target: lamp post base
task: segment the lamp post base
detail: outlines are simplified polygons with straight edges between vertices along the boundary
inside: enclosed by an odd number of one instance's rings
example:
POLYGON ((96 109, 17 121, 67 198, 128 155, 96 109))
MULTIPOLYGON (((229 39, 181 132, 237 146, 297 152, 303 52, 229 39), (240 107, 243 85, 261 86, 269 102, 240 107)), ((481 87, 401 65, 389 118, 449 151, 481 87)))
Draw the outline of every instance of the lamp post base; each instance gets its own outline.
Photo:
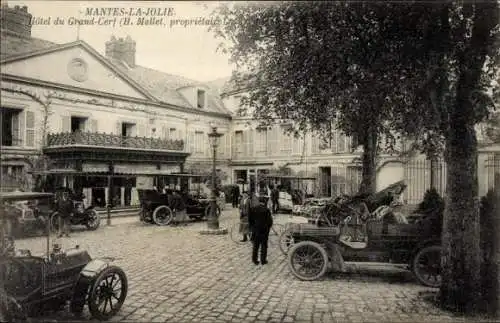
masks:
POLYGON ((223 235, 228 234, 228 229, 226 228, 220 228, 216 229, 204 229, 199 232, 202 235, 223 235))

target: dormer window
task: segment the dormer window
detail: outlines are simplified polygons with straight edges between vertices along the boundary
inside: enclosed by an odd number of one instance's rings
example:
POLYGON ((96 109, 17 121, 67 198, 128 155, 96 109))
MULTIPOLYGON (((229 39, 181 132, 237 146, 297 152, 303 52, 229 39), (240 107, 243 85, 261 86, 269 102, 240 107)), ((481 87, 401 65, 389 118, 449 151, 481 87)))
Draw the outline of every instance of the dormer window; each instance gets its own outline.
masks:
POLYGON ((206 91, 204 90, 198 89, 197 92, 197 107, 201 109, 206 107, 206 91))

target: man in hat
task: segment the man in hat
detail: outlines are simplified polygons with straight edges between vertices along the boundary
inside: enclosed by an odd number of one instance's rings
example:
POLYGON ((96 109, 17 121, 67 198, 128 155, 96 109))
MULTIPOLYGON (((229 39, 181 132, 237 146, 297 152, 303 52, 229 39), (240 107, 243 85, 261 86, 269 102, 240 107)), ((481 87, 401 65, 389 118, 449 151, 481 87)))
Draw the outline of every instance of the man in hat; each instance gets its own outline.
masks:
POLYGON ((256 206, 250 208, 249 217, 249 223, 252 234, 253 247, 252 254, 252 259, 253 263, 257 265, 259 264, 258 255, 260 250, 260 263, 263 265, 267 264, 267 259, 268 239, 271 228, 273 224, 273 220, 272 215, 270 211, 263 200, 256 206))

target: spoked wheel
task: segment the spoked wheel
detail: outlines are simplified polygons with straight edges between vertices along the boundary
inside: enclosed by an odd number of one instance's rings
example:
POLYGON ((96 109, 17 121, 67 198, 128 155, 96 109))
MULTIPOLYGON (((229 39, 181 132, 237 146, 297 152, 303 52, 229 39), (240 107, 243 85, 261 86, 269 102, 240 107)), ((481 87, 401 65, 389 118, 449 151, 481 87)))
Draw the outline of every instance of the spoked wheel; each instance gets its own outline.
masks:
POLYGON ((163 205, 156 208, 153 213, 153 220, 155 224, 162 226, 168 225, 172 220, 173 218, 173 214, 172 210, 167 206, 163 205))
POLYGON ((279 224, 273 224, 269 233, 269 242, 274 245, 279 243, 280 238, 282 233, 285 231, 285 227, 283 225, 279 224))
POLYGON ((251 240, 249 235, 247 235, 247 241, 240 241, 243 239, 243 235, 240 232, 240 223, 234 223, 230 228, 230 236, 232 241, 239 244, 243 244, 251 240))
POLYGON ((287 255, 288 251, 290 250, 294 243, 294 239, 292 234, 289 230, 285 230, 280 236, 279 242, 279 246, 281 251, 284 255, 287 255))
POLYGON ((294 276, 302 280, 309 281, 315 280, 323 276, 327 270, 328 260, 328 256, 324 248, 317 243, 310 241, 304 241, 294 245, 288 252, 288 260, 289 266, 294 276))
POLYGON ((419 251, 414 258, 412 263, 412 267, 413 273, 419 282, 423 285, 430 287, 436 288, 440 287, 441 283, 441 247, 436 245, 432 245, 424 248, 419 251))
POLYGON ((118 312, 123 304, 127 295, 128 287, 128 283, 127 278, 123 270, 115 266, 110 266, 102 271, 101 273, 94 282, 90 290, 90 294, 88 298, 88 302, 89 310, 93 317, 99 320, 108 320, 118 312))
POLYGON ((88 220, 86 224, 87 229, 91 230, 95 230, 99 227, 100 223, 100 214, 95 211, 95 210, 92 209, 87 211, 88 220))

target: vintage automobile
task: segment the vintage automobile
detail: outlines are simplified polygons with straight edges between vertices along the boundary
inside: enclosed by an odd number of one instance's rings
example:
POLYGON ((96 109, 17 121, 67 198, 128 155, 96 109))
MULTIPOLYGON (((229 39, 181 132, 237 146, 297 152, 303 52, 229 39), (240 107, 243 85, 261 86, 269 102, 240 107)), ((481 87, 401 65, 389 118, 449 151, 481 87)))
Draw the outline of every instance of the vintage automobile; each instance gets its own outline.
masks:
POLYGON ((38 214, 46 220, 50 219, 53 230, 57 230, 59 225, 59 215, 57 211, 57 201, 62 198, 63 192, 67 192, 74 205, 74 211, 70 219, 71 225, 81 225, 86 226, 88 230, 97 230, 100 225, 100 214, 95 209, 93 205, 85 206, 84 201, 85 196, 82 194, 77 194, 70 188, 63 187, 55 190, 54 199, 50 200, 46 200, 42 203, 38 203, 37 208, 38 214))
MULTIPOLYGON (((166 225, 170 224, 174 217, 173 206, 169 204, 167 195, 154 190, 138 190, 141 208, 140 213, 140 219, 142 222, 160 225, 166 225)), ((206 218, 210 214, 211 204, 211 200, 203 196, 189 194, 185 194, 180 196, 182 196, 186 209, 187 216, 192 219, 199 220, 206 218)), ((219 216, 221 211, 218 205, 215 213, 219 216)))
MULTIPOLYGON (((51 249, 51 226, 47 225, 46 255, 40 256, 35 256, 28 250, 16 250, 14 240, 6 230, 0 230, 0 322, 11 322, 22 321, 29 317, 39 316, 46 310, 58 310, 63 308, 69 300, 71 312, 77 315, 82 313, 86 304, 93 318, 100 320, 107 320, 114 316, 120 309, 126 298, 128 288, 127 277, 122 269, 111 264, 112 258, 92 259, 88 253, 77 246, 71 249, 63 250, 60 243, 54 243, 51 249)), ((54 196, 49 193, 19 193, 0 193, 0 204, 22 200, 50 199, 54 196)), ((6 220, 3 211, 0 215, 2 221, 6 220)))
MULTIPOLYGON (((440 271, 440 234, 441 230, 440 223, 431 220, 432 217, 426 217, 427 221, 420 221, 413 223, 399 220, 387 205, 381 205, 373 212, 369 213, 366 200, 360 200, 358 204, 337 204, 337 209, 326 221, 330 225, 320 224, 295 224, 289 226, 283 236, 288 235, 289 239, 288 261, 290 269, 295 276, 302 280, 313 280, 318 279, 324 275, 330 265, 342 270, 345 262, 384 262, 394 264, 405 264, 421 284, 432 287, 439 287, 441 282, 440 271)), ((392 186, 393 192, 401 193, 405 186, 401 181, 392 186)), ((371 206, 383 203, 375 198, 369 198, 371 206)), ((379 198, 386 199, 387 195, 377 193, 379 198)))
POLYGON ((31 201, 16 201, 3 205, 2 209, 5 214, 4 221, 4 228, 10 232, 14 236, 18 236, 19 234, 24 233, 32 229, 45 228, 46 218, 42 216, 38 206, 38 201, 33 200, 31 201))
POLYGON ((300 205, 294 205, 292 211, 292 215, 297 216, 301 216, 309 218, 315 218, 320 211, 326 206, 327 202, 331 200, 331 198, 309 198, 305 199, 304 203, 300 205))

